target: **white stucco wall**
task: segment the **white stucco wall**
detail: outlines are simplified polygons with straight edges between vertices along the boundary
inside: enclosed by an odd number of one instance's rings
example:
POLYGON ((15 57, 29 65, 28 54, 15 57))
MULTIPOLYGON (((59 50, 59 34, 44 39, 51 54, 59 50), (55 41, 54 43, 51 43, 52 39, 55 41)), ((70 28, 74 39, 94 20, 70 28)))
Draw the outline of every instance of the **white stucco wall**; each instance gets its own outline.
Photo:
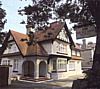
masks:
POLYGON ((19 52, 19 50, 16 44, 14 43, 16 42, 12 42, 8 43, 8 45, 6 49, 3 54, 13 53, 18 52, 19 52))
POLYGON ((19 50, 16 44, 13 40, 13 37, 11 35, 8 40, 8 43, 6 48, 3 54, 11 53, 18 52, 19 52, 19 50))
POLYGON ((1 65, 3 65, 3 61, 6 60, 10 60, 10 63, 11 67, 9 67, 10 73, 9 72, 10 77, 15 77, 15 75, 22 74, 22 69, 21 65, 23 61, 23 60, 22 56, 17 56, 13 57, 8 57, 2 58, 1 65), (17 60, 18 62, 18 70, 15 70, 19 72, 14 72, 14 60, 17 60))

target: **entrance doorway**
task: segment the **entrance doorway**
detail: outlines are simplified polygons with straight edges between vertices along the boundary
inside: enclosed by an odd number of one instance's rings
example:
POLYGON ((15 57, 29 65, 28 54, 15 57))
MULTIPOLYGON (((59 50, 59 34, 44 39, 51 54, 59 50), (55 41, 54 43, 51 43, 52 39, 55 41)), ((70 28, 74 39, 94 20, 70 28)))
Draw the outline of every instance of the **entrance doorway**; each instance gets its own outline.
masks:
POLYGON ((39 65, 39 77, 46 77, 47 67, 45 62, 43 61, 41 61, 39 65))
POLYGON ((24 77, 25 76, 34 77, 34 63, 31 61, 25 61, 22 66, 23 72, 24 77))

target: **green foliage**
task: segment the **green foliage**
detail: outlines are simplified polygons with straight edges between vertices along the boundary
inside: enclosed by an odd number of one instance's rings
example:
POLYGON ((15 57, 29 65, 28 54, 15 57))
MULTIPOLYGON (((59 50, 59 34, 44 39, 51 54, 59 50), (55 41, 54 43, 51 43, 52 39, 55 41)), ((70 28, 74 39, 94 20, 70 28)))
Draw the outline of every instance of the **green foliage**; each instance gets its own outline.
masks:
POLYGON ((74 23, 83 24, 93 23, 95 22, 93 16, 92 16, 89 8, 88 5, 87 1, 83 0, 32 0, 33 4, 32 6, 30 5, 26 7, 22 10, 20 10, 18 11, 20 15, 24 15, 23 14, 28 16, 27 20, 27 24, 31 24, 34 29, 37 25, 38 29, 39 30, 42 26, 42 28, 48 25, 49 24, 49 20, 51 19, 54 20, 58 20, 65 21, 65 19, 70 19, 70 22, 74 23))
POLYGON ((6 32, 0 32, 0 44, 2 44, 4 40, 4 39, 7 34, 6 32))
POLYGON ((6 14, 5 10, 1 8, 1 4, 2 5, 0 1, 0 43, 1 45, 3 41, 5 36, 5 32, 2 32, 2 29, 4 29, 4 26, 7 20, 5 18, 6 14))

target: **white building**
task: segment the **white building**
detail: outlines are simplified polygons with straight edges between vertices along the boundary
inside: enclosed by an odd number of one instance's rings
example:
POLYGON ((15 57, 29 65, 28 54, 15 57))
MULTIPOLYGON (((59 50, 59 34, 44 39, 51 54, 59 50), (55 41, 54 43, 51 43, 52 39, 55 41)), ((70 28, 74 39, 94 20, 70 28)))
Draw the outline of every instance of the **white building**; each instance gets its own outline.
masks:
POLYGON ((10 70, 10 77, 15 77, 20 74, 23 78, 23 76, 33 77, 34 79, 38 79, 42 77, 50 78, 55 79, 63 79, 73 75, 76 75, 81 73, 81 61, 80 50, 74 47, 74 43, 69 32, 66 24, 61 22, 53 22, 49 28, 43 31, 39 31, 34 33, 34 40, 33 44, 29 44, 29 39, 28 35, 17 32, 10 30, 3 44, 2 48, 2 52, 1 59, 2 57, 1 65, 11 65, 10 70))

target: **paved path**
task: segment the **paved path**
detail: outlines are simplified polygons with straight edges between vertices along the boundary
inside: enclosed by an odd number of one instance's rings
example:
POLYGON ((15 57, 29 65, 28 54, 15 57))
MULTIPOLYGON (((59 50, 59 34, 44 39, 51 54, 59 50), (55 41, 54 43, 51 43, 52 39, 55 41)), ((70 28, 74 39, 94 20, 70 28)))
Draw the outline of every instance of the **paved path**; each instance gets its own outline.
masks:
POLYGON ((26 80, 17 81, 13 81, 11 85, 7 87, 0 88, 1 89, 71 89, 73 81, 74 80, 75 80, 81 76, 71 76, 70 78, 61 80, 52 80, 39 82, 25 81, 26 80))

